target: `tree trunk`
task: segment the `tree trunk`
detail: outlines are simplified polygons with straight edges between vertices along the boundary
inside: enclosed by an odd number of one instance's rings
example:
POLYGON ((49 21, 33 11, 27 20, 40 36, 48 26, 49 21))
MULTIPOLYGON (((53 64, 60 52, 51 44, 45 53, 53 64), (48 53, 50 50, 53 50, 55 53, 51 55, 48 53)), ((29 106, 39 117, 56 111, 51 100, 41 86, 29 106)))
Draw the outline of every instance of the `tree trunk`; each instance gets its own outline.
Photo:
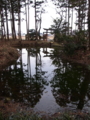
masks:
POLYGON ((69 2, 68 3, 68 36, 69 34, 69 19, 70 13, 69 2))
POLYGON ((36 0, 34 0, 35 8, 35 24, 36 36, 36 41, 37 39, 37 24, 36 13, 36 0))
MULTIPOLYGON (((26 19, 26 34, 28 34, 27 22, 27 12, 26 1, 25 2, 25 7, 26 19)), ((26 38, 25 37, 25 39, 26 39, 26 38)))
POLYGON ((18 0, 18 37, 20 41, 21 39, 21 26, 20 13, 20 1, 18 0))
POLYGON ((16 39, 16 34, 15 27, 14 16, 14 12, 13 7, 12 0, 10 0, 11 4, 11 9, 12 21, 11 19, 12 25, 12 35, 13 39, 16 39))
MULTIPOLYGON (((8 25, 8 21, 7 8, 7 4, 5 4, 5 10, 6 22, 7 34, 7 40, 9 40, 9 32, 8 25)), ((6 0, 6 2, 7 2, 7 1, 6 0)))
MULTIPOLYGON (((29 32, 29 0, 28 0, 28 32, 29 32)), ((28 40, 29 40, 29 35, 28 35, 28 40)), ((29 34, 29 33, 28 33, 29 34)))
POLYGON ((6 41, 5 31, 4 18, 3 12, 4 13, 3 9, 2 8, 1 17, 1 28, 3 32, 2 33, 2 39, 4 40, 5 39, 6 41))
POLYGON ((90 49, 90 0, 88 0, 88 27, 89 39, 89 51, 90 49))
POLYGON ((71 35, 73 32, 73 7, 72 9, 72 14, 71 25, 71 35))
POLYGON ((81 18, 80 9, 80 2, 79 0, 79 4, 78 13, 78 28, 80 32, 81 30, 81 23, 80 16, 81 18))

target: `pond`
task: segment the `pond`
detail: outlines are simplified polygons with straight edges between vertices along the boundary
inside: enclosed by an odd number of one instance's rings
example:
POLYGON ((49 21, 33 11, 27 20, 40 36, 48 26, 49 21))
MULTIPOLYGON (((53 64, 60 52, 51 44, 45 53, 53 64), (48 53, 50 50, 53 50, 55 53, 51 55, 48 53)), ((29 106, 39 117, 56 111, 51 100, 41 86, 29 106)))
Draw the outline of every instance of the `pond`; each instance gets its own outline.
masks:
POLYGON ((28 109, 31 108, 35 111, 37 112, 41 111, 45 112, 49 114, 53 114, 67 109, 75 111, 79 109, 83 111, 90 111, 90 71, 86 70, 83 66, 76 64, 70 63, 67 61, 65 61, 59 56, 60 50, 59 50, 55 48, 26 48, 28 49, 24 48, 22 49, 18 49, 18 50, 21 54, 20 58, 13 65, 9 66, 1 72, 0 73, 0 96, 7 97, 16 102, 20 102, 24 103, 28 105, 28 109))

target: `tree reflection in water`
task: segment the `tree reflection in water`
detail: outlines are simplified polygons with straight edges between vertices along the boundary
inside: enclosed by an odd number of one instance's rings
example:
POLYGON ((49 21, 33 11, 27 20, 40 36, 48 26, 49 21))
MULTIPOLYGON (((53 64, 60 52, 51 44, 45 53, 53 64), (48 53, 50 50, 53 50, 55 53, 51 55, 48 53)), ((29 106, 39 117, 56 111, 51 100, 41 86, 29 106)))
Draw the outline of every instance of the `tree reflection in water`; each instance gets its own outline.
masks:
MULTIPOLYGON (((0 73, 0 96, 7 97, 9 97, 15 101, 24 102, 28 104, 32 107, 34 107, 36 104, 40 99, 44 89, 45 89, 45 85, 49 84, 46 82, 45 71, 42 71, 42 66, 41 62, 40 49, 36 49, 34 48, 32 49, 27 49, 28 54, 27 55, 28 65, 22 63, 23 59, 22 61, 22 55, 20 58, 14 65, 10 66, 6 69, 2 70, 4 71, 0 73), (36 64, 35 69, 36 67, 36 72, 33 76, 31 73, 30 58, 31 56, 36 58, 36 64), (28 70, 24 69, 24 66, 27 66, 28 70), (39 61, 37 60, 40 59, 39 61)), ((20 50, 21 52, 23 51, 21 50, 20 50)))
POLYGON ((54 76, 50 82, 51 83, 52 91, 53 94, 55 98, 57 103, 61 106, 68 106, 69 104, 69 103, 76 106, 77 109, 81 109, 82 110, 85 105, 88 104, 88 100, 90 100, 90 71, 89 71, 85 69, 79 65, 76 66, 71 64, 71 63, 64 61, 62 63, 62 59, 58 56, 60 51, 58 49, 54 49, 53 52, 52 56, 50 56, 52 60, 52 65, 53 63, 56 67, 53 72, 54 76))
POLYGON ((66 61, 62 60, 60 56, 59 55, 61 51, 55 48, 51 49, 45 48, 39 49, 41 48, 29 48, 31 49, 27 49, 27 54, 23 55, 22 50, 21 48, 20 53, 21 51, 22 55, 17 61, 14 65, 10 66, 6 69, 2 70, 4 71, 0 73, 0 96, 7 97, 9 97, 15 101, 23 102, 27 104, 33 108, 36 104, 36 108, 39 106, 39 108, 43 106, 40 106, 40 105, 45 104, 43 109, 47 109, 45 110, 47 111, 51 109, 55 111, 59 108, 65 107, 64 106, 75 109, 83 109, 89 105, 90 107, 90 74, 89 76, 90 71, 86 70, 83 66, 77 65, 78 64, 75 65, 66 61), (46 105, 48 103, 51 105, 46 105), (53 70, 53 75, 52 73, 53 70))

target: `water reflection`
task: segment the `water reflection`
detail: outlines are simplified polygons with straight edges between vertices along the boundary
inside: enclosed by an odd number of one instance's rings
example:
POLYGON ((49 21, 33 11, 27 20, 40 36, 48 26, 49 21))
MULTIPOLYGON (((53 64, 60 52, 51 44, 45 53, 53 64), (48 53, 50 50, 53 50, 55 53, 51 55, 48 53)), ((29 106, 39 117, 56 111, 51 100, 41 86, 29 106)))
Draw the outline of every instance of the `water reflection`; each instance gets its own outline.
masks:
MULTIPOLYGON (((3 96, 12 98, 16 101, 23 102, 25 102, 31 105, 32 108, 39 100, 40 99, 44 89, 45 89, 45 85, 48 85, 47 81, 45 80, 46 78, 45 73, 47 72, 43 71, 42 70, 42 66, 41 61, 42 60, 37 59, 40 57, 40 59, 41 59, 40 55, 40 50, 38 49, 39 50, 33 49, 28 49, 27 52, 27 59, 28 61, 26 66, 25 62, 23 65, 22 62, 22 55, 20 58, 15 64, 9 67, 0 74, 0 95, 3 96), (34 69, 35 69, 35 74, 32 75, 31 72, 30 63, 31 65, 30 60, 30 56, 33 56, 36 60, 34 61, 36 65, 34 69), (28 69, 27 70, 23 67, 27 66, 28 69)), ((20 50, 21 52, 23 51, 21 50, 20 50)))
POLYGON ((49 111, 53 113, 57 112, 61 110, 61 112, 63 108, 78 109, 82 109, 80 110, 88 109, 89 111, 90 103, 90 71, 87 70, 82 67, 84 66, 76 65, 72 64, 67 61, 62 60, 60 56, 57 55, 59 55, 61 51, 55 48, 56 49, 44 48, 32 48, 28 49, 19 49, 20 53, 22 53, 21 57, 16 61, 16 63, 3 70, 4 71, 0 73, 0 96, 12 98, 15 101, 23 102, 36 109, 41 110, 48 112, 49 111))
POLYGON ((88 102, 90 98, 90 71, 88 71, 82 67, 77 65, 77 66, 71 64, 71 63, 64 61, 63 62, 61 58, 58 58, 59 51, 57 51, 57 49, 53 51, 53 55, 51 57, 52 61, 53 62, 51 63, 58 67, 55 69, 54 69, 53 73, 54 75, 50 83, 51 83, 52 91, 53 94, 55 98, 57 103, 61 106, 67 106, 71 105, 69 106, 75 105, 77 109, 81 109, 82 110, 83 108, 88 102))

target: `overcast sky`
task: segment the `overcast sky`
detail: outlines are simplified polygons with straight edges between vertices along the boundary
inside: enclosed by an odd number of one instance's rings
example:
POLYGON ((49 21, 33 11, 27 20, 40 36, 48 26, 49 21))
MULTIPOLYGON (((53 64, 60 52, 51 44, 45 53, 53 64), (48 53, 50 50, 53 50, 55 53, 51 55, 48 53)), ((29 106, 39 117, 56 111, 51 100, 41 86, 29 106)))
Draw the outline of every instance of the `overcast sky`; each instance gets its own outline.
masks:
MULTIPOLYGON (((46 13, 42 15, 42 25, 41 32, 43 32, 43 28, 49 28, 53 23, 53 19, 56 18, 56 13, 54 5, 53 6, 52 2, 48 1, 47 7, 44 9, 46 9, 46 13)), ((35 27, 35 17, 34 8, 30 7, 30 26, 29 24, 30 29, 34 29, 35 27)), ((21 29, 22 33, 26 33, 26 23, 24 20, 21 25, 21 29)), ((26 16, 22 15, 23 18, 26 18, 24 17, 26 16)))
MULTIPOLYGON (((57 18, 58 16, 56 13, 55 7, 52 2, 49 2, 52 0, 48 0, 48 2, 45 8, 45 12, 46 11, 42 16, 42 25, 41 32, 42 34, 44 30, 42 29, 45 28, 50 28, 53 23, 53 19, 57 18)), ((30 16, 29 16, 30 18, 29 23, 30 21, 29 25, 29 29, 35 29, 35 9, 30 6, 30 16)), ((25 22, 26 17, 22 12, 21 14, 21 18, 25 18, 24 19, 21 23, 21 33, 25 33, 26 35, 26 20, 25 22)), ((75 23, 76 21, 76 13, 74 9, 73 21, 74 19, 73 24, 73 29, 77 28, 76 27, 75 23)), ((18 22, 16 22, 16 30, 18 33, 18 22)), ((21 11, 25 12, 25 8, 21 8, 23 9, 21 11)), ((70 20, 70 22, 72 18, 71 16, 70 20)), ((70 23, 71 25, 71 22, 70 23)), ((10 31, 11 33, 11 30, 10 31)))
MULTIPOLYGON (((57 18, 58 16, 56 13, 55 7, 52 2, 49 2, 52 0, 48 0, 48 2, 46 6, 48 7, 45 7, 45 11, 46 11, 42 16, 42 24, 41 33, 44 31, 43 28, 49 28, 53 23, 53 19, 57 18)), ((29 29, 35 29, 35 9, 31 7, 30 8, 30 22, 29 29)), ((22 23, 21 27, 21 31, 22 33, 26 33, 26 24, 25 19, 22 23)), ((75 12, 73 17, 74 17, 74 24, 75 22, 76 21, 75 17, 76 19, 76 14, 75 12)), ((75 29, 75 24, 74 25, 73 23, 73 29, 75 29)), ((23 15, 21 16, 25 18, 25 15, 23 15)))

